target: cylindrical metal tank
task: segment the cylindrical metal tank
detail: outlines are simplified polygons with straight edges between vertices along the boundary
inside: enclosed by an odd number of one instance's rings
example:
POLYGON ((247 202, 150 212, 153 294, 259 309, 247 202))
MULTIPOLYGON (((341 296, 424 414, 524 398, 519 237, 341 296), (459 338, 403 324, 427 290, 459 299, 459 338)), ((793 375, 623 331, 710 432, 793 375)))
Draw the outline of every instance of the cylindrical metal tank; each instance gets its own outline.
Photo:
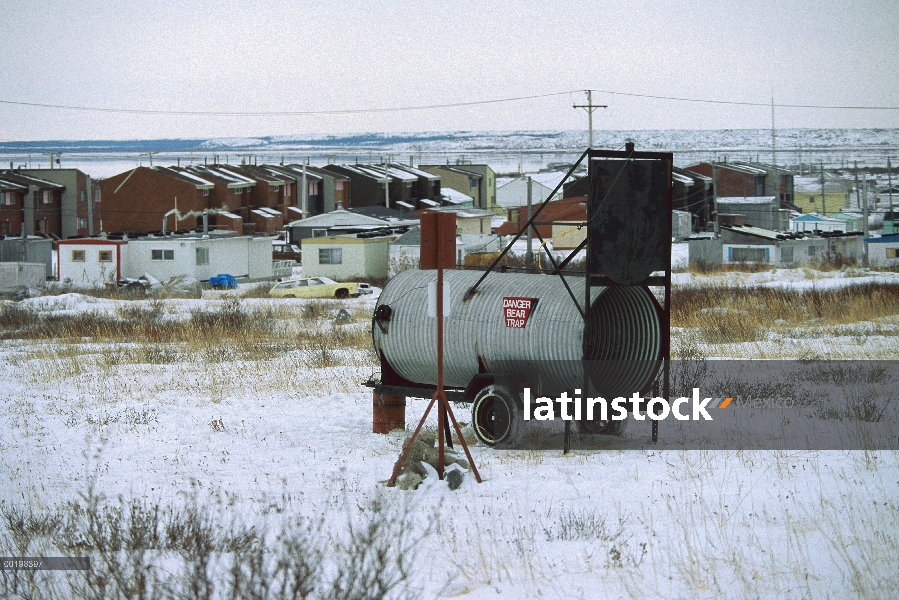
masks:
MULTIPOLYGON (((595 287, 591 290, 592 331, 584 332, 584 321, 558 275, 490 273, 470 300, 462 300, 483 272, 444 270, 445 301, 444 336, 444 378, 446 386, 464 388, 478 373, 523 374, 548 395, 583 387, 583 357, 591 358, 590 375, 597 392, 616 395, 641 390, 656 374, 661 344, 658 303, 645 288, 629 286, 595 287), (532 306, 525 322, 509 323, 504 306, 515 302, 508 299, 531 299, 532 306)), ((433 305, 429 313, 429 288, 437 280, 435 270, 408 270, 391 279, 381 293, 376 309, 388 305, 389 320, 375 318, 372 335, 376 350, 396 373, 411 382, 427 385, 436 384, 436 321, 433 305)), ((583 302, 584 278, 566 277, 578 301, 583 302)))

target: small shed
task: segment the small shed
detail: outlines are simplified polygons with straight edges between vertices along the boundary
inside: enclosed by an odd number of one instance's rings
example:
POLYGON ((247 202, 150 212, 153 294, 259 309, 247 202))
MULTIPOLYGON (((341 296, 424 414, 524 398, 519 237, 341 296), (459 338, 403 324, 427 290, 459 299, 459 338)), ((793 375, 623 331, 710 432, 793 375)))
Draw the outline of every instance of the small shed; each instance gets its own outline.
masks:
POLYGON ((92 285, 106 283, 112 283, 123 278, 123 266, 127 252, 128 241, 122 240, 114 240, 102 238, 78 238, 57 241, 57 280, 75 283, 92 285))
POLYGON ((899 235, 887 235, 877 238, 865 238, 864 241, 867 245, 868 259, 868 265, 876 267, 894 267, 899 266, 899 235))
POLYGON ((0 262, 41 263, 45 265, 45 278, 54 278, 56 274, 53 264, 54 252, 52 239, 41 236, 6 236, 0 240, 0 262))
POLYGON ((804 214, 790 220, 792 233, 819 232, 846 232, 848 227, 847 220, 834 218, 814 213, 804 214))
POLYGON ((151 236, 128 240, 128 248, 124 256, 122 272, 125 278, 138 278, 146 272, 162 282, 178 275, 192 276, 204 282, 218 273, 228 273, 239 279, 254 281, 273 278, 272 237, 258 237, 239 235, 203 236, 191 235, 186 236, 151 236))
POLYGON ((395 235, 372 237, 360 237, 355 235, 318 237, 306 239, 303 243, 303 275, 309 277, 319 277, 324 276, 339 281, 382 279, 388 277, 389 244, 399 237, 395 235))
POLYGON ((45 271, 45 265, 41 263, 5 262, 0 262, 0 292, 8 292, 13 291, 19 288, 41 288, 46 280, 45 271))

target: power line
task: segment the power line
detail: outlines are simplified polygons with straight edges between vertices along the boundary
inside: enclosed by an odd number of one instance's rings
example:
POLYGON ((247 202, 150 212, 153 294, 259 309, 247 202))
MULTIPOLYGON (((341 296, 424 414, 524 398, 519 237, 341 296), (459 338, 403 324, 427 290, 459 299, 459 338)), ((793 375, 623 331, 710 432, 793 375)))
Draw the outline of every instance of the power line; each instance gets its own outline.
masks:
POLYGON ((621 92, 602 90, 593 90, 602 93, 615 95, 687 102, 732 105, 786 108, 821 109, 844 110, 899 110, 899 106, 874 106, 852 105, 823 105, 801 104, 773 104, 769 102, 732 101, 666 96, 621 92))
POLYGON ((2 104, 96 112, 160 115, 183 116, 258 116, 313 116, 396 112, 439 109, 501 103, 543 98, 571 94, 571 91, 553 93, 477 101, 398 107, 348 109, 292 111, 255 111, 251 112, 231 111, 196 111, 111 108, 65 105, 0 100, 2 104))
MULTIPOLYGON (((4 100, 0 100, 0 104, 78 111, 133 114, 180 116, 268 117, 276 116, 318 116, 401 112, 431 110, 512 102, 566 95, 587 90, 574 90, 543 94, 464 102, 393 107, 355 108, 324 110, 278 111, 198 111, 125 108, 109 108, 4 100)), ((622 96, 672 101, 739 106, 772 107, 770 102, 757 102, 678 97, 605 90, 591 90, 600 93, 622 96)), ((777 108, 818 109, 835 110, 881 110, 890 111, 899 110, 899 106, 789 104, 773 104, 777 108)))

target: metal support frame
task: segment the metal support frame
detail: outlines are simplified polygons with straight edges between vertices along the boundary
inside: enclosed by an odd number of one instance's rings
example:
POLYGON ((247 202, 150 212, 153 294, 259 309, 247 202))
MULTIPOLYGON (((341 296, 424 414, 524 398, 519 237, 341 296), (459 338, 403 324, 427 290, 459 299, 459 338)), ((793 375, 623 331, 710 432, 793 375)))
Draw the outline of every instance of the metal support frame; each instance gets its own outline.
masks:
MULTIPOLYGON (((397 463, 387 486, 393 487, 400 470, 406 459, 432 407, 438 401, 438 475, 441 481, 444 477, 445 457, 445 444, 448 440, 451 449, 452 445, 447 416, 452 423, 473 473, 478 483, 482 482, 481 478, 451 407, 444 389, 443 355, 444 287, 443 269, 438 258, 437 263, 436 308, 437 336, 437 388, 430 402, 412 436, 409 443, 397 463)), ((435 222, 436 247, 441 249, 441 229, 435 222)))
MULTIPOLYGON (((664 287, 664 300, 660 316, 661 343, 660 358, 662 360, 661 383, 663 397, 667 399, 670 395, 670 365, 671 277, 670 254, 666 263, 663 276, 650 276, 637 285, 645 288, 664 287)), ((664 160, 668 162, 668 185, 666 202, 667 218, 667 240, 671 239, 671 213, 673 206, 673 193, 671 181, 671 174, 673 163, 673 157, 671 153, 636 152, 630 146, 625 152, 611 151, 588 150, 588 176, 592 179, 594 175, 593 158, 628 160, 647 159, 664 160)), ((585 306, 589 308, 591 288, 597 286, 610 286, 629 285, 619 283, 602 274, 592 272, 590 268, 590 259, 593 241, 588 229, 586 244, 587 254, 584 298, 585 306)), ((568 452, 570 448, 570 421, 565 421, 564 452, 568 452)), ((653 420, 651 434, 653 443, 658 441, 658 421, 653 420)), ((590 311, 586 309, 584 319, 584 327, 587 332, 592 324, 590 311)), ((585 368, 583 393, 587 395, 589 387, 589 374, 585 368)), ((592 202, 594 198, 588 198, 588 202, 592 202)), ((584 356, 585 361, 589 358, 584 356)))
MULTIPOLYGON (((668 230, 667 240, 671 239, 671 213, 673 205, 671 178, 674 157, 671 153, 649 152, 635 152, 630 144, 626 151, 605 151, 588 148, 579 158, 545 201, 532 213, 522 229, 503 250, 474 285, 466 293, 464 300, 471 298, 490 272, 495 269, 517 240, 532 229, 543 244, 543 239, 536 227, 540 213, 584 160, 588 158, 588 177, 594 177, 592 158, 633 160, 644 159, 665 160, 668 164, 668 186, 666 203, 668 230)), ((650 276, 636 285, 646 288, 653 287, 664 287, 664 300, 660 315, 661 345, 660 358, 662 362, 660 373, 662 393, 665 398, 670 397, 670 369, 671 273, 670 255, 662 276, 650 276)), ((590 312, 590 292, 592 287, 626 285, 616 282, 604 274, 591 271, 589 258, 586 262, 584 301, 583 306, 578 302, 562 271, 578 252, 586 248, 588 257, 591 250, 591 237, 588 230, 587 238, 559 264, 549 253, 553 268, 552 274, 559 276, 584 320, 585 331, 592 326, 590 312)), ((571 421, 565 420, 564 453, 570 450, 571 421)), ((658 421, 652 420, 652 442, 658 442, 658 421)), ((589 394, 589 373, 585 368, 583 394, 589 394)), ((515 269, 516 272, 531 272, 531 269, 515 269)), ((588 202, 594 201, 588 197, 588 202)))

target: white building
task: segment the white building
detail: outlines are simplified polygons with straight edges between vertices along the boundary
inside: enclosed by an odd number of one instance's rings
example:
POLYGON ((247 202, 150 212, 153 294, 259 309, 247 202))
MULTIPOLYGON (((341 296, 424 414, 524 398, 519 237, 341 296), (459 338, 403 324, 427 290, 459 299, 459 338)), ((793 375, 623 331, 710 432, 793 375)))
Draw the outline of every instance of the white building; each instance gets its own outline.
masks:
POLYGON ((123 270, 127 253, 127 241, 93 238, 61 240, 57 242, 57 281, 67 281, 77 284, 91 284, 112 283, 124 277, 123 270))
POLYGON ((389 245, 398 235, 371 237, 358 237, 354 235, 309 238, 303 241, 303 276, 308 277, 326 277, 339 281, 381 279, 388 277, 389 245))
POLYGON ((125 278, 138 278, 146 273, 162 282, 176 276, 190 276, 202 281, 220 273, 228 273, 239 279, 261 280, 273 278, 272 237, 231 236, 198 236, 151 236, 129 240, 85 239, 71 239, 58 242, 58 280, 68 280, 74 283, 95 284, 111 282, 125 278))
POLYGON ((809 213, 790 220, 792 233, 819 232, 845 232, 849 229, 849 224, 846 220, 829 217, 813 213, 809 213))
POLYGON ((891 236, 893 235, 874 238, 865 238, 864 241, 867 247, 868 261, 869 265, 875 267, 895 267, 899 266, 899 236, 891 236))

